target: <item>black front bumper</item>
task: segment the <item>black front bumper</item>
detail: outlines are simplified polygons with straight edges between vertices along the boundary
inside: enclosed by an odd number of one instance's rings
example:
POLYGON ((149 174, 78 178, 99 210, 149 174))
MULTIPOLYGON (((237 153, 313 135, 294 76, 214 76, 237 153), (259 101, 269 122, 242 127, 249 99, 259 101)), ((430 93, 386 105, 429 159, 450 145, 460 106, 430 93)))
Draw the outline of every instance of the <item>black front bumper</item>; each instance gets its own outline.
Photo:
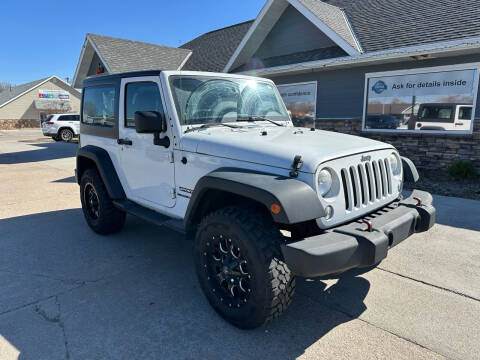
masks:
POLYGON ((432 206, 433 199, 429 193, 415 189, 410 197, 393 203, 386 207, 369 214, 365 218, 328 230, 324 233, 294 242, 282 245, 282 252, 286 263, 295 275, 307 277, 321 276, 340 272, 357 267, 365 267, 377 264, 387 256, 388 250, 404 240, 414 233, 427 231, 435 224, 436 209, 432 206), (368 229, 368 221, 372 226, 371 232, 368 229))

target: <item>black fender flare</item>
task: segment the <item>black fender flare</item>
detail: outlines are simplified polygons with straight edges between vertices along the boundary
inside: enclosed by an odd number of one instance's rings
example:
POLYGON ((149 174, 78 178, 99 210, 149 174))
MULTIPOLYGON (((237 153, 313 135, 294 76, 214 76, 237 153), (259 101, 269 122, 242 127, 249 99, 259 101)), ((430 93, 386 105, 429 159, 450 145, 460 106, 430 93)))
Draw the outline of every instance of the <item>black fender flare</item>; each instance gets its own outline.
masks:
POLYGON ((411 182, 416 183, 419 179, 419 175, 415 165, 414 164, 411 160, 405 157, 401 157, 404 176, 404 180, 408 182, 411 182))
POLYGON ((88 145, 78 149, 76 157, 76 175, 78 184, 80 184, 81 178, 83 173, 86 169, 85 162, 81 159, 88 159, 94 163, 104 183, 111 200, 121 200, 126 198, 124 190, 112 161, 107 151, 97 146, 88 145))
POLYGON ((261 203, 270 211, 271 205, 275 203, 281 206, 281 211, 277 214, 271 213, 275 222, 285 224, 295 224, 326 216, 325 211, 316 193, 310 186, 303 182, 289 177, 238 168, 220 168, 200 178, 196 185, 187 208, 184 221, 186 228, 191 226, 205 194, 209 190, 217 190, 241 196, 261 203))

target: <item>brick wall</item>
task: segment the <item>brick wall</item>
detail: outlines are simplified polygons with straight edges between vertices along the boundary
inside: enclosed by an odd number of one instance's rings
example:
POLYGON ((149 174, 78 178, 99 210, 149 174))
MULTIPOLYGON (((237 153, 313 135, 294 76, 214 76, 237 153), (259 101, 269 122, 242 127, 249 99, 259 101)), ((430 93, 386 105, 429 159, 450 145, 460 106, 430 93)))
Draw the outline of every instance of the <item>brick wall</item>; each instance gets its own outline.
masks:
POLYGON ((474 130, 472 135, 458 135, 426 134, 417 133, 407 134, 393 134, 362 132, 361 127, 362 123, 361 119, 345 120, 323 120, 317 120, 316 126, 318 129, 341 132, 370 138, 392 144, 400 151, 401 155, 410 158, 418 168, 426 170, 445 171, 448 165, 457 160, 471 160, 480 172, 480 121, 475 121, 474 126, 474 130))
POLYGON ((40 121, 35 119, 10 120, 6 120, 0 119, 0 130, 10 130, 14 129, 31 128, 39 128, 40 126, 40 121))

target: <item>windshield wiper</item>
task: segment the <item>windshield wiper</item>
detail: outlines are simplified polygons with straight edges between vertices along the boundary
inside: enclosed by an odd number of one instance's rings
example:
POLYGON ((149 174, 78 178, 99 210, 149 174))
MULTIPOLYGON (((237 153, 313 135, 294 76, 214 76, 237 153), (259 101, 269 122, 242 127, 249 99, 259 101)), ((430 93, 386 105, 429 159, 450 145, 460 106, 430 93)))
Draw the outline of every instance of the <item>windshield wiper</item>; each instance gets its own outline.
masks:
POLYGON ((211 127, 222 126, 232 128, 240 128, 240 127, 235 125, 223 123, 207 123, 197 127, 193 127, 188 129, 183 132, 186 133, 201 129, 206 129, 211 127))
POLYGON ((251 116, 247 117, 238 118, 237 121, 238 122, 247 122, 266 121, 276 125, 277 126, 284 126, 284 125, 272 120, 265 117, 259 116, 251 116))

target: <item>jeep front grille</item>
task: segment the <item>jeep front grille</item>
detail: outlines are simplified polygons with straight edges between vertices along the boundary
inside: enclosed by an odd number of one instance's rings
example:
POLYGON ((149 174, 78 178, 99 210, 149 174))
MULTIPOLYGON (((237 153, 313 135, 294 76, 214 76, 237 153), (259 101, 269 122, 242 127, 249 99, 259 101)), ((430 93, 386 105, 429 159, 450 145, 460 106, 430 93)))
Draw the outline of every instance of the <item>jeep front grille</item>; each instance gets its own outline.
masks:
POLYGON ((350 211, 364 207, 375 202, 386 198, 392 195, 392 174, 389 159, 385 158, 386 159, 374 160, 360 163, 356 166, 353 165, 347 168, 341 168, 341 178, 343 186, 345 202, 345 210, 350 211))

